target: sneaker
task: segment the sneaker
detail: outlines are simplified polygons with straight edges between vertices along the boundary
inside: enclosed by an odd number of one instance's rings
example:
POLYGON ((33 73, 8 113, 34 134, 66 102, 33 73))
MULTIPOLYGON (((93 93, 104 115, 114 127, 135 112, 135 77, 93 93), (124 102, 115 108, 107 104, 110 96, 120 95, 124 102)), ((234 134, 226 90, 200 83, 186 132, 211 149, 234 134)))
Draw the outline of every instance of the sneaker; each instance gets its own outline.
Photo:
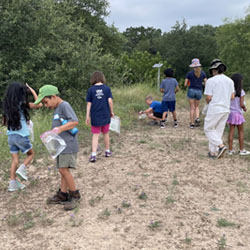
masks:
POLYGON ((250 152, 244 149, 245 150, 239 151, 239 155, 243 156, 248 155, 250 155, 250 152))
POLYGON ((28 180, 27 173, 26 172, 26 168, 23 164, 17 169, 16 174, 17 175, 22 179, 26 181, 28 180))
POLYGON ((105 157, 111 157, 112 153, 111 151, 105 151, 105 157))
POLYGON ((71 210, 75 209, 78 205, 81 199, 81 196, 79 190, 75 190, 77 191, 69 191, 69 201, 65 203, 64 208, 66 210, 71 210))
POLYGON ((177 128, 178 126, 178 121, 174 121, 174 128, 177 128))
POLYGON ((95 161, 96 163, 96 156, 91 155, 89 161, 90 162, 94 163, 95 161))
POLYGON ((21 182, 15 181, 14 182, 12 181, 11 180, 8 188, 8 191, 11 192, 24 189, 25 187, 26 186, 20 183, 21 182))
POLYGON ((200 126, 200 119, 198 117, 195 121, 195 126, 198 127, 200 126))
POLYGON ((148 124, 148 125, 153 126, 158 125, 158 122, 156 121, 150 121, 148 124))
POLYGON ((208 155, 209 158, 215 159, 216 157, 216 155, 214 155, 209 152, 208 155))
POLYGON ((218 159, 222 158, 227 148, 225 147, 227 146, 222 146, 224 147, 220 147, 218 151, 217 158, 218 159))
POLYGON ((228 152, 228 155, 232 155, 235 154, 235 150, 228 150, 227 154, 228 152))
POLYGON ((69 194, 67 193, 61 192, 61 189, 59 189, 56 194, 52 197, 49 197, 47 200, 47 204, 63 204, 69 200, 69 194))
POLYGON ((165 122, 161 121, 160 123, 160 127, 163 128, 167 127, 165 126, 165 122))
POLYGON ((190 124, 190 129, 194 129, 195 125, 194 124, 190 124))

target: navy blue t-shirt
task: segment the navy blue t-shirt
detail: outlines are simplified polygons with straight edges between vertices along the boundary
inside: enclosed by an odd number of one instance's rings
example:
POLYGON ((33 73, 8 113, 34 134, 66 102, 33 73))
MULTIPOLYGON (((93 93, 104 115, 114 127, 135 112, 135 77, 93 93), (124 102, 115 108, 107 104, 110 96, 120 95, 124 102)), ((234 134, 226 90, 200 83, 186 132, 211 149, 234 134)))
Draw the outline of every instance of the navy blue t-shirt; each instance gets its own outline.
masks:
POLYGON ((202 90, 203 88, 203 84, 202 86, 203 81, 206 77, 206 75, 204 71, 201 71, 200 77, 198 78, 195 76, 194 71, 191 71, 187 73, 186 77, 188 80, 189 78, 190 84, 189 88, 194 89, 202 90))
POLYGON ((109 97, 113 99, 112 95, 111 90, 108 86, 103 84, 104 85, 95 85, 88 89, 86 100, 86 101, 91 103, 91 108, 90 112, 91 120, 91 125, 94 126, 102 126, 106 125, 110 123, 110 109, 108 101, 109 97))

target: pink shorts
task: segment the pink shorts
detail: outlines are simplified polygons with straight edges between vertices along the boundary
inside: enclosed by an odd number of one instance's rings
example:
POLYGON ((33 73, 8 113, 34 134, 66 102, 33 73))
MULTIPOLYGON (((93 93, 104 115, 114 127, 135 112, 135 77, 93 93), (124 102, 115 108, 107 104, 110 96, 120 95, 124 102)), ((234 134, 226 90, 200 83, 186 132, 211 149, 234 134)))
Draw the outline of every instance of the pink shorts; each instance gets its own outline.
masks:
POLYGON ((100 134, 102 132, 104 134, 105 134, 109 132, 109 128, 110 124, 107 124, 103 126, 91 126, 91 130, 92 134, 100 134))

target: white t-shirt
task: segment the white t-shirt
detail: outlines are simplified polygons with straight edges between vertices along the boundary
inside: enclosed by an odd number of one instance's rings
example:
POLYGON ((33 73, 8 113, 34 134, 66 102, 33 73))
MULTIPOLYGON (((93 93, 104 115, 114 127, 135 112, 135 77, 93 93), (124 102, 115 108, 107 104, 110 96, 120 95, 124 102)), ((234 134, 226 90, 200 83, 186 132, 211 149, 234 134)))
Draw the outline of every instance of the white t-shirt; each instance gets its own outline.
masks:
POLYGON ((212 96, 212 98, 208 106, 207 116, 208 115, 212 115, 222 113, 229 113, 230 111, 230 107, 231 95, 235 92, 233 80, 223 74, 218 74, 208 79, 206 83, 205 90, 204 94, 207 95, 212 96))

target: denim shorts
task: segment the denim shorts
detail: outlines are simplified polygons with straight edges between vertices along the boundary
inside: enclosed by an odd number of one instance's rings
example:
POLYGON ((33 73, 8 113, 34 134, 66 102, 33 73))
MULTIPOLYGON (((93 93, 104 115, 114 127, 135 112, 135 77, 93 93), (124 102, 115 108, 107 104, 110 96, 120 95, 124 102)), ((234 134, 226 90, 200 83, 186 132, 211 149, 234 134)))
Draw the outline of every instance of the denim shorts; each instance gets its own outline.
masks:
POLYGON ((164 112, 169 112, 167 111, 173 112, 175 111, 175 107, 176 101, 162 101, 161 104, 163 113, 164 112))
POLYGON ((195 89, 191 89, 189 88, 187 93, 187 97, 190 99, 200 100, 202 97, 202 90, 195 89))
POLYGON ((30 141, 28 136, 24 137, 20 135, 16 134, 10 134, 12 135, 8 135, 8 142, 11 154, 16 154, 20 151, 24 154, 31 150, 32 149, 32 145, 30 141))

